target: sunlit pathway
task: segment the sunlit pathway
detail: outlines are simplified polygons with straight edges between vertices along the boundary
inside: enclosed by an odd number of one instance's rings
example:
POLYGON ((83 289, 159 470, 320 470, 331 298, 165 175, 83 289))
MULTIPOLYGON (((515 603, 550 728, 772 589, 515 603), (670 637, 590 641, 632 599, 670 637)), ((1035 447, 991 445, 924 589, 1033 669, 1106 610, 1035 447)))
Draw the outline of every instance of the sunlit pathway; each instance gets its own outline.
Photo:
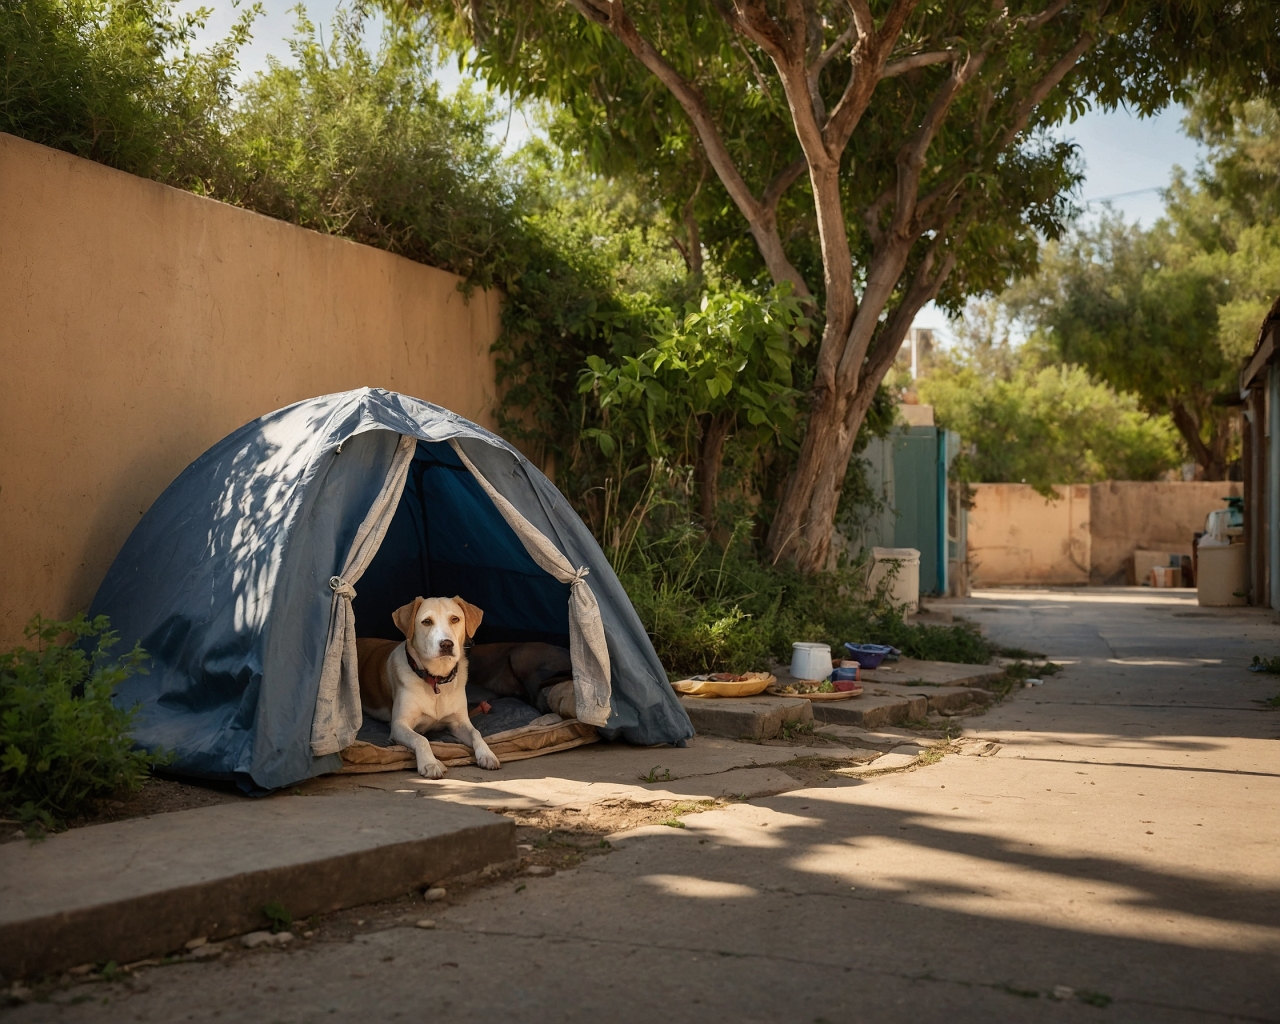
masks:
POLYGON ((555 877, 489 887, 440 913, 435 931, 395 928, 302 950, 154 970, 141 976, 135 991, 73 1006, 28 1005, 13 1020, 308 1020, 434 1018, 450 1021, 924 1021, 945 1020, 1280 1021, 1280 713, 1262 702, 1280 691, 1280 679, 1243 671, 1253 653, 1280 654, 1280 629, 1263 612, 1203 612, 1185 595, 1118 591, 994 591, 977 594, 964 610, 1004 643, 1034 649, 1070 663, 1064 673, 1016 694, 984 717, 967 719, 971 732, 1001 744, 993 757, 952 756, 912 771, 814 788, 686 817, 687 828, 649 827, 615 841, 615 851, 555 877))

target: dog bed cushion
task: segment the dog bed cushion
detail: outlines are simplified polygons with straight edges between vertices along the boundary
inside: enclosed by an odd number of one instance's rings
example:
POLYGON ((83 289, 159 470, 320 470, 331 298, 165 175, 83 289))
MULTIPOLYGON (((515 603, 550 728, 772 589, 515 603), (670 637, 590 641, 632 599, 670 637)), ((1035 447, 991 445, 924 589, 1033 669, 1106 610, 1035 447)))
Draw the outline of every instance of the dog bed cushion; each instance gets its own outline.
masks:
MULTIPOLYGON (((490 712, 473 714, 471 720, 500 761, 515 761, 571 748, 598 741, 595 727, 554 713, 545 714, 523 701, 508 697, 496 697, 469 685, 467 693, 469 706, 486 699, 490 706, 490 712)), ((389 723, 365 717, 355 742, 342 751, 344 765, 341 772, 354 773, 416 769, 415 755, 410 749, 392 740, 389 723)), ((457 742, 447 730, 439 729, 426 734, 435 755, 445 766, 450 767, 476 763, 471 747, 457 742)))

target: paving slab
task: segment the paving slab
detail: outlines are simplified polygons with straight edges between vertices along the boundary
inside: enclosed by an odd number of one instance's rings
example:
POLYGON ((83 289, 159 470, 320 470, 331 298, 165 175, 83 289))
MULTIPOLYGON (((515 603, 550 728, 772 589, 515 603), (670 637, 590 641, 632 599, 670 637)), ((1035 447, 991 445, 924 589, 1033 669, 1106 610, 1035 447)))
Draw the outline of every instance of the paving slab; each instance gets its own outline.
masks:
POLYGON ((894 751, 883 755, 868 763, 837 769, 833 774, 849 776, 856 776, 891 769, 904 768, 914 763, 918 755, 916 752, 902 751, 894 751))
POLYGON ((822 736, 834 739, 851 748, 871 748, 883 753, 895 747, 908 743, 917 744, 925 747, 946 742, 945 740, 920 736, 913 731, 893 728, 869 729, 840 724, 822 723, 816 729, 822 736))
POLYGON ((915 682, 938 686, 970 686, 977 687, 1003 677, 1005 669, 999 665, 975 665, 919 660, 904 657, 895 662, 884 662, 879 669, 863 670, 861 674, 864 683, 900 683, 915 682))
POLYGON ((266 926, 262 907, 277 900, 296 918, 389 898, 419 886, 515 858, 515 830, 511 820, 471 807, 387 793, 352 793, 327 796, 280 796, 242 801, 81 828, 35 841, 0 845, 0 973, 11 978, 54 972, 87 962, 126 962, 172 952, 195 937, 219 938, 266 926))
POLYGON ((928 698, 922 694, 901 695, 888 693, 875 693, 869 691, 849 701, 813 703, 813 712, 816 722, 848 725, 871 729, 908 721, 925 720, 928 712, 928 698))
POLYGON ((426 780, 410 771, 324 776, 300 785, 302 793, 351 792, 366 788, 430 792, 456 783, 479 784, 491 790, 518 793, 527 790, 526 781, 542 786, 571 785, 636 787, 651 775, 658 781, 678 780, 712 775, 734 769, 764 766, 791 760, 800 752, 795 747, 747 742, 721 737, 699 735, 690 739, 685 747, 662 746, 642 747, 620 742, 603 742, 545 756, 505 764, 492 772, 473 766, 450 768, 442 780, 426 780))
MULTIPOLYGON (((584 781, 579 779, 553 777, 476 782, 448 778, 436 781, 423 780, 409 772, 385 773, 371 781, 371 776, 361 776, 357 786, 375 786, 396 793, 412 790, 425 797, 490 809, 525 810, 540 808, 563 808, 582 809, 594 803, 625 800, 641 803, 776 795, 802 786, 793 777, 773 767, 752 765, 748 767, 731 768, 712 774, 666 779, 652 784, 584 781)), ((822 756, 841 758, 856 757, 856 752, 843 747, 821 747, 822 756)), ((804 749, 782 748, 783 760, 788 761, 809 752, 804 749)))
POLYGON ((957 686, 922 685, 871 683, 866 683, 865 688, 867 693, 880 696, 891 695, 909 698, 917 698, 922 696, 926 699, 929 712, 940 712, 957 710, 975 703, 986 705, 993 702, 994 694, 989 690, 975 687, 957 686))
POLYGON ((775 738, 782 734, 784 724, 803 725, 814 721, 814 714, 810 707, 810 702, 802 698, 761 696, 748 698, 702 698, 681 696, 680 700, 696 730, 703 734, 726 737, 758 740, 775 738))

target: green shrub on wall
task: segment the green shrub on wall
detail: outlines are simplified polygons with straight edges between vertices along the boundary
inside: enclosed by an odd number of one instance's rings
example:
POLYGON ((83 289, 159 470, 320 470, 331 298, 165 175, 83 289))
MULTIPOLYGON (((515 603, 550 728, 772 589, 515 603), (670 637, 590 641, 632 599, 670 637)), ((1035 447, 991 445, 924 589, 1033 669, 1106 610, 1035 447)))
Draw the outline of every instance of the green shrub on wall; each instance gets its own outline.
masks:
POLYGON ((0 807, 21 821, 55 828, 67 820, 91 813, 98 799, 138 789, 153 764, 164 762, 162 755, 135 748, 129 733, 135 710, 123 710, 111 702, 114 688, 141 668, 147 654, 138 646, 118 658, 109 653, 118 640, 104 615, 90 621, 82 613, 66 623, 36 617, 24 631, 34 647, 19 647, 0 656, 0 807))

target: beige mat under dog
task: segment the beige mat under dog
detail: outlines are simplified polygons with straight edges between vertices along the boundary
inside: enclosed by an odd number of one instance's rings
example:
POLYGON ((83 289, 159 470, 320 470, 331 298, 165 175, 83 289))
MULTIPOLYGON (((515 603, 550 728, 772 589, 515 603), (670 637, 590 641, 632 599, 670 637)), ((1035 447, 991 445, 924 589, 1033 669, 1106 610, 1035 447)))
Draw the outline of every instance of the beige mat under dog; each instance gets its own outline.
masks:
MULTIPOLYGON (((520 760, 569 749, 598 741, 597 728, 572 718, 543 725, 534 724, 484 737, 491 750, 503 762, 520 760)), ((416 769, 415 756, 409 748, 399 744, 384 746, 358 740, 340 752, 344 763, 341 773, 361 773, 406 770, 416 769)), ((475 764, 475 759, 470 747, 455 743, 431 741, 433 754, 447 767, 475 764)))

